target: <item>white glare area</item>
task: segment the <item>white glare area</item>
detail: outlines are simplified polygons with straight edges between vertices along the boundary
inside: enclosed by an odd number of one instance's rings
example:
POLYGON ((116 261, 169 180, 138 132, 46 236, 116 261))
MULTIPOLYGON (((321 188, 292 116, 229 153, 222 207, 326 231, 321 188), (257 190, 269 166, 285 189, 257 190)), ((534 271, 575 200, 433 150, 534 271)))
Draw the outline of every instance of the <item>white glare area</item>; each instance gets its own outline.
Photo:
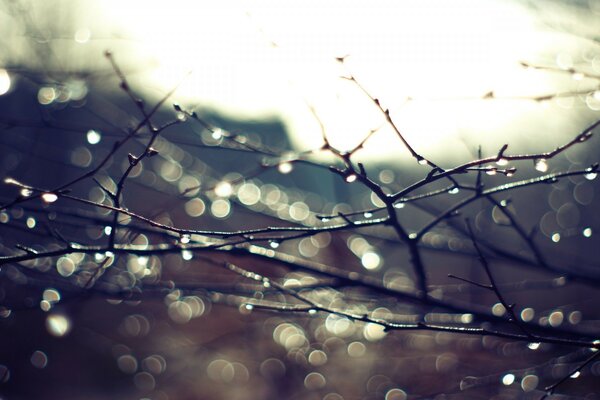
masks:
POLYGON ((6 94, 10 89, 11 85, 11 81, 10 76, 6 70, 4 69, 0 69, 0 96, 6 94))
MULTIPOLYGON (((554 33, 544 25, 548 22, 521 3, 496 0, 459 0, 383 1, 333 0, 326 3, 312 0, 291 4, 274 0, 226 0, 219 2, 174 0, 167 2, 152 2, 107 0, 101 3, 112 22, 135 42, 152 66, 143 78, 143 83, 163 93, 178 85, 176 97, 179 104, 210 106, 237 118, 281 117, 292 134, 295 145, 303 149, 320 147, 323 143, 319 125, 307 105, 312 106, 327 130, 330 143, 342 150, 350 150, 371 130, 380 128, 360 152, 381 158, 383 148, 402 152, 402 145, 377 108, 355 84, 339 77, 351 74, 388 109, 406 138, 417 150, 432 155, 448 154, 448 145, 460 152, 466 152, 465 143, 478 145, 484 138, 494 147, 510 140, 532 141, 538 132, 530 132, 522 120, 524 116, 541 121, 559 104, 519 99, 555 93, 555 74, 522 67, 521 61, 566 69, 571 68, 582 44, 574 38, 554 33), (344 56, 344 64, 335 60, 344 56)), ((550 133, 563 132, 565 127, 554 121, 550 133)), ((551 114, 565 124, 570 112, 551 114)), ((39 93, 42 104, 54 93, 39 93)), ((577 84, 590 84, 583 75, 577 84)))

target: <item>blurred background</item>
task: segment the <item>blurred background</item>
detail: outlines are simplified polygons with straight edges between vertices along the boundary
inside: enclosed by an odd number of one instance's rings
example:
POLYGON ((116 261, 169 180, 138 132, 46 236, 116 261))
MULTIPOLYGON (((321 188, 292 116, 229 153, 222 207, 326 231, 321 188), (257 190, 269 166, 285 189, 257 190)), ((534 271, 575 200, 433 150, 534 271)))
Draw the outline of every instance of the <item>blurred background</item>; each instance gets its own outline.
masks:
MULTIPOLYGON (((41 188, 55 188, 97 166, 121 139, 143 119, 104 53, 110 50, 133 91, 150 109, 173 88, 177 89, 152 119, 157 126, 177 118, 181 123, 162 132, 154 146, 160 154, 141 163, 129 177, 123 204, 134 212, 177 227, 225 231, 268 226, 322 226, 323 216, 382 207, 376 195, 326 170, 295 159, 335 165, 334 157, 320 151, 324 130, 331 145, 344 152, 353 148, 372 130, 377 130, 354 157, 387 192, 397 191, 425 176, 428 168, 416 164, 368 96, 346 77, 352 76, 391 113, 398 127, 416 150, 446 169, 482 155, 493 156, 508 142, 508 154, 545 152, 565 143, 598 118, 600 107, 600 1, 339 1, 321 2, 231 1, 215 2, 0 1, 0 176, 41 188), (175 102, 216 128, 211 130, 170 106, 175 102)), ((212 264, 225 259, 307 292, 333 307, 397 321, 413 322, 423 314, 428 322, 469 326, 483 323, 472 315, 412 303, 273 262, 225 254, 204 254, 185 251, 169 254, 115 256, 91 290, 84 290, 104 255, 76 253, 0 267, 0 395, 2 399, 222 399, 485 399, 540 398, 544 387, 567 375, 590 351, 480 337, 421 332, 384 332, 380 327, 322 313, 314 315, 253 310, 245 305, 249 300, 290 301, 283 296, 212 264)), ((486 248, 502 285, 522 320, 586 340, 598 337, 598 185, 596 176, 574 176, 546 185, 500 195, 555 269, 541 269, 499 208, 481 200, 463 210, 486 248)), ((407 248, 384 226, 282 241, 264 240, 262 247, 372 277, 392 289, 411 290, 415 287, 407 248)), ((20 253, 17 244, 42 252, 61 247, 61 240, 103 246, 110 234, 111 211, 62 199, 49 205, 33 199, 0 211, 0 252, 4 256, 20 253)), ((439 298, 485 307, 492 316, 504 315, 494 295, 447 277, 451 273, 481 282, 486 279, 463 232, 450 220, 430 231, 421 239, 432 292, 439 298)), ((595 137, 540 165, 517 163, 517 179, 585 168, 598 161, 599 140, 595 137)), ((467 190, 454 191, 397 210, 401 221, 411 233, 469 194, 467 190)), ((135 139, 113 155, 94 178, 111 191, 128 166, 127 152, 140 153, 151 134, 143 128, 135 139)), ((147 247, 182 240, 122 217, 117 242, 147 247)), ((600 363, 594 362, 550 398, 598 399, 600 363)), ((110 205, 109 196, 89 178, 71 186, 72 195, 110 205)), ((6 205, 25 193, 6 182, 0 186, 0 204, 6 205)), ((506 176, 484 176, 488 188, 509 181, 506 176)), ((474 178, 458 177, 460 184, 474 184, 474 178)))

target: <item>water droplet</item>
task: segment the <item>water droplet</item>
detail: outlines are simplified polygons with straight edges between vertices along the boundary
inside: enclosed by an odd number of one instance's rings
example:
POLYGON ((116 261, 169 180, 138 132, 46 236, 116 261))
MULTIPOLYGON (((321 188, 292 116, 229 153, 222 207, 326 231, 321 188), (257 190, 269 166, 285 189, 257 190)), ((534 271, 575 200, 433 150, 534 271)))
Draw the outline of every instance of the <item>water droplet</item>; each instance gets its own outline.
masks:
POLYGON ((528 348, 532 350, 536 350, 540 347, 540 343, 538 342, 532 342, 527 345, 528 348))
POLYGON ((286 174, 290 173, 293 169, 293 164, 289 162, 283 162, 278 165, 278 171, 283 174, 286 174))
POLYGON ((52 203, 56 201, 57 201, 58 197, 55 193, 43 193, 41 196, 42 200, 47 203, 52 203))
POLYGON ((589 227, 588 227, 583 230, 583 236, 587 238, 591 237, 592 235, 592 229, 589 227))
POLYGON ((263 283, 263 287, 268 288, 272 287, 271 286, 270 282, 268 280, 264 280, 263 283))
POLYGON ((232 185, 228 182, 226 181, 222 181, 216 185, 214 190, 216 195, 220 197, 229 197, 233 193, 233 189, 232 185))
POLYGON ((106 235, 110 235, 112 231, 112 227, 110 226, 106 226, 104 229, 105 236, 106 235))
POLYGON ((187 261, 191 260, 193 257, 193 252, 189 250, 183 250, 181 254, 182 258, 187 261))
POLYGON ((579 371, 574 372, 571 376, 570 374, 570 378, 574 379, 578 378, 581 374, 581 372, 579 371))
POLYGON ((511 385, 515 380, 515 375, 509 373, 509 374, 504 375, 502 379, 502 383, 507 386, 511 385))
POLYGON ((587 180, 594 180, 597 176, 597 172, 590 172, 584 175, 587 180))
POLYGON ((320 217, 319 219, 323 222, 329 222, 330 220, 330 218, 328 217, 320 217))
POLYGON ((561 237, 560 233, 553 233, 551 237, 551 240, 555 243, 559 242, 561 238, 561 237))
POLYGON ((417 234, 415 233, 411 233, 408 235, 409 239, 415 239, 417 238, 417 234))
POLYGON ((182 234, 180 237, 179 242, 182 244, 188 244, 190 241, 191 240, 191 236, 188 234, 182 234))
POLYGON ((351 174, 347 176, 346 177, 345 179, 347 183, 351 183, 356 181, 357 179, 357 175, 355 174, 351 174))
POLYGON ((253 310, 254 306, 251 304, 245 304, 245 309, 249 311, 253 310))
POLYGON ((308 314, 313 315, 317 314, 317 310, 313 309, 309 309, 308 312, 308 314))
POLYGON ((405 206, 404 202, 399 202, 394 204, 394 208, 399 209, 401 209, 405 207, 405 206))
POLYGON ((277 249, 280 245, 281 244, 277 241, 273 240, 269 242, 270 247, 274 249, 277 249))
POLYGON ((28 197, 32 195, 33 193, 32 189, 24 188, 20 190, 20 195, 23 197, 28 197))
POLYGON ((421 157, 421 158, 418 159, 418 164, 423 165, 427 165, 428 163, 429 162, 425 159, 421 157))
POLYGON ((219 140, 223 137, 223 133, 221 129, 215 129, 212 133, 212 138, 215 140, 219 140))
POLYGON ((491 176, 496 175, 497 171, 497 169, 493 167, 486 169, 486 174, 491 176))
POLYGON ((101 135, 98 131, 94 130, 89 130, 86 135, 88 143, 94 145, 94 144, 98 144, 101 140, 101 135))
POLYGON ((548 165, 546 159, 540 158, 542 159, 538 159, 534 160, 534 166, 537 171, 543 172, 547 172, 548 170, 548 165))
POLYGON ((454 187, 447 192, 450 194, 455 194, 459 193, 460 189, 458 187, 454 187))
POLYGON ((363 216, 365 217, 363 218, 370 218, 374 215, 370 212, 364 212, 363 216))
POLYGON ((0 69, 0 96, 5 94, 10 90, 11 86, 11 80, 10 76, 6 70, 4 69, 0 69))
POLYGON ((496 160, 496 164, 500 166, 504 166, 508 164, 508 160, 504 158, 500 158, 500 160, 499 158, 497 162, 496 160))

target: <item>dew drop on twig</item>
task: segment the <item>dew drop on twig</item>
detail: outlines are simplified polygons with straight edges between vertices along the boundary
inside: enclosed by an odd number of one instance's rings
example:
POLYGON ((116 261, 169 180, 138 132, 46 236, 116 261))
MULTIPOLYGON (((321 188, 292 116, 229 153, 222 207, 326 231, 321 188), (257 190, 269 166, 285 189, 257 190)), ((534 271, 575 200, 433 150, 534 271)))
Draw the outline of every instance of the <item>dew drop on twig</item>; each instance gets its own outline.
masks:
POLYGON ((44 193, 41 195, 41 199, 46 203, 51 203, 55 202, 58 198, 58 196, 54 193, 44 193))
POLYGON ((542 159, 538 159, 534 160, 534 166, 537 171, 543 172, 547 172, 548 170, 548 165, 546 159, 540 158, 542 159))

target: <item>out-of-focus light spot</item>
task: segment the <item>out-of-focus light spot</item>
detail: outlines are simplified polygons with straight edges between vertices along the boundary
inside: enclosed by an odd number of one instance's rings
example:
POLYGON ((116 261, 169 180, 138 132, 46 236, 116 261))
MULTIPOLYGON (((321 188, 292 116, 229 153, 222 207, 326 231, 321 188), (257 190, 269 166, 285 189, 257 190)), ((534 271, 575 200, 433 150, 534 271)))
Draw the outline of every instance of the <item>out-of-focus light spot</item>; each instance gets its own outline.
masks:
POLYGON ((553 327, 557 327, 561 325, 562 324, 564 319, 564 315, 562 311, 553 311, 548 318, 548 320, 549 324, 553 327))
POLYGON ((48 105, 55 101, 57 98, 57 93, 55 89, 51 87, 43 87, 39 89, 37 99, 38 97, 38 102, 43 105, 48 105))
POLYGON ((10 371, 8 367, 2 364, 0 364, 0 383, 6 383, 10 378, 10 371))
POLYGON ((305 387, 309 390, 316 390, 322 388, 326 385, 326 381, 325 377, 321 374, 316 372, 311 372, 305 377, 304 382, 305 387))
POLYGON ((134 377, 134 383, 137 388, 142 391, 147 392, 152 391, 155 387, 156 384, 155 379, 150 373, 146 372, 138 372, 134 377))
POLYGON ((536 350, 539 349, 540 345, 540 343, 538 342, 532 342, 527 345, 528 348, 532 350, 536 350))
POLYGON ((290 205, 289 213, 291 218, 297 221, 302 221, 306 219, 310 215, 310 211, 307 205, 303 202, 298 201, 300 202, 294 202, 294 203, 290 205))
POLYGON ((324 365, 327 361, 328 358, 326 353, 321 350, 313 350, 309 355, 308 360, 311 365, 315 366, 319 366, 324 365))
POLYGON ((283 174, 286 174, 290 173, 293 169, 293 164, 289 162, 283 162, 278 165, 278 171, 283 174))
POLYGON ((74 40, 78 43, 82 44, 86 43, 90 40, 91 36, 91 32, 89 29, 85 28, 81 28, 76 31, 74 36, 74 40))
POLYGON ((506 308, 501 303, 497 303, 492 307, 492 311, 493 315, 499 317, 505 314, 506 310, 506 308))
POLYGON ((120 370, 125 373, 128 374, 133 374, 137 371, 138 367, 138 363, 136 358, 131 355, 128 354, 120 356, 117 360, 117 364, 120 370))
POLYGON ((46 319, 46 327, 49 333, 54 336, 59 337, 65 336, 69 332, 71 328, 71 323, 69 319, 65 315, 61 314, 50 314, 46 319))
POLYGON ((544 159, 537 159, 535 160, 534 161, 534 166, 536 170, 543 173, 548 171, 548 165, 546 160, 544 159))
POLYGON ((10 90, 11 86, 11 80, 10 76, 6 70, 4 69, 0 69, 0 96, 5 94, 10 90))
POLYGON ((508 373, 510 374, 507 374, 502 377, 502 384, 508 386, 514 383, 515 379, 515 375, 508 373))
POLYGON ((527 375, 522 379, 521 383, 521 387, 524 392, 529 392, 534 390, 538 387, 539 379, 537 375, 527 375))
POLYGON ((239 200, 242 204, 251 206, 257 203, 260 199, 261 195, 261 191, 259 187, 252 183, 245 183, 239 187, 237 194, 239 200))
POLYGON ((93 160, 93 156, 89 149, 83 146, 81 146, 74 149, 71 153, 70 159, 73 165, 84 168, 89 166, 93 160))
POLYGON ((374 270, 380 267, 381 265, 381 257, 376 253, 371 251, 367 251, 362 255, 361 259, 361 263, 365 269, 370 270, 374 270))
POLYGON ((260 365, 260 373, 263 377, 271 379, 275 379, 283 377, 285 374, 286 369, 285 365, 281 360, 274 358, 270 358, 263 361, 260 365))
POLYGON ((366 351, 366 346, 361 342, 356 341, 349 344, 347 348, 348 355, 353 358, 360 357, 364 355, 366 351))
POLYGON ((56 266, 57 270, 57 271, 60 275, 64 277, 68 277, 72 275, 75 271, 77 267, 71 258, 65 256, 58 258, 56 266))
POLYGON ((233 188, 231 184, 231 183, 224 181, 218 183, 215 187, 214 191, 217 196, 222 197, 227 197, 231 196, 233 192, 233 188))
POLYGON ((592 235, 592 229, 588 227, 583 230, 583 236, 587 238, 591 237, 592 235))
POLYGON ((192 309, 189 304, 183 301, 178 300, 170 304, 168 308, 168 314, 171 319, 175 322, 183 324, 189 322, 193 316, 192 309))
POLYGON ((230 214, 231 208, 230 202, 226 200, 222 199, 219 199, 214 201, 211 205, 211 213, 217 218, 226 218, 230 214))
POLYGON ((198 198, 194 198, 186 202, 186 203, 184 207, 187 214, 192 217, 198 217, 202 215, 205 211, 206 207, 204 202, 202 199, 198 198))
POLYGON ((223 359, 216 359, 211 362, 207 367, 207 373, 210 378, 215 381, 219 381, 227 383, 233 381, 235 374, 235 369, 233 365, 229 362, 223 359))
POLYGON ((526 308, 522 310, 520 315, 522 320, 525 322, 529 322, 530 321, 534 318, 535 314, 535 312, 533 308, 526 308))
POLYGON ((568 320, 570 324, 575 325, 581 322, 582 318, 582 313, 579 311, 571 311, 573 312, 569 313, 568 320))
POLYGON ((383 339, 386 335, 384 327, 378 324, 369 323, 364 326, 363 333, 364 337, 369 341, 374 342, 383 339))
POLYGON ((38 350, 33 353, 30 359, 31 364, 36 368, 41 369, 45 368, 46 367, 48 362, 48 358, 46 354, 43 352, 38 350))
POLYGON ((28 217, 26 221, 26 224, 28 228, 32 229, 36 226, 36 222, 35 218, 31 217, 28 217))
POLYGON ((385 169, 379 172, 379 179, 382 183, 387 184, 389 184, 393 182, 395 178, 395 175, 393 171, 388 169, 385 169))
POLYGON ((94 130, 89 130, 86 135, 88 143, 93 145, 98 144, 101 140, 101 135, 98 131, 94 130))
POLYGON ((466 314, 462 314, 460 317, 460 322, 466 324, 472 323, 474 318, 473 315, 474 314, 467 313, 466 314))
POLYGON ((401 389, 397 388, 393 388, 388 391, 385 396, 385 400, 405 400, 407 399, 407 395, 405 391, 401 389))
POLYGON ((55 289, 51 288, 48 289, 44 290, 42 297, 44 301, 45 300, 49 302, 54 303, 60 301, 61 297, 60 293, 55 289))
POLYGON ((142 365, 143 369, 155 376, 161 374, 166 371, 167 366, 166 361, 161 355, 153 355, 148 357, 147 357, 142 361, 142 365))
POLYGON ((48 203, 52 203, 56 201, 57 201, 58 197, 55 193, 44 193, 41 195, 41 199, 45 202, 48 203))

